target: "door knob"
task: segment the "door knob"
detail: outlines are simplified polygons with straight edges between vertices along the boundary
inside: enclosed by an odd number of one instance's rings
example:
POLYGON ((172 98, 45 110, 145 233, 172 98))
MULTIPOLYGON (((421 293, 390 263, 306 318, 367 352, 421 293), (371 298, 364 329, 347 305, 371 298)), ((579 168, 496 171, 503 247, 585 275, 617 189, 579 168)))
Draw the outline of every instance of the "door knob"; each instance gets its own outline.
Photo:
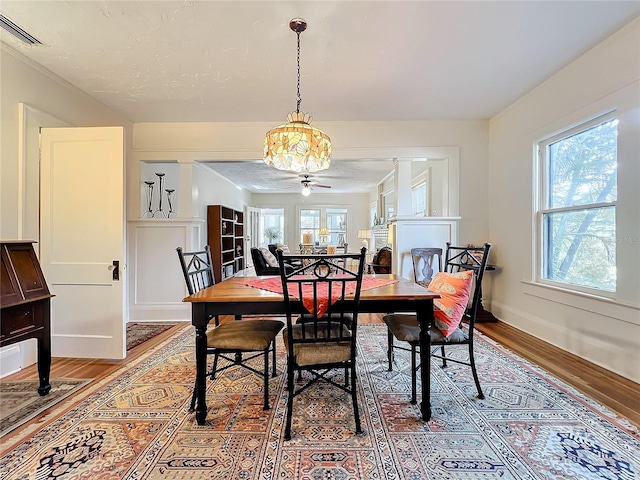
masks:
POLYGON ((109 267, 109 271, 110 269, 112 272, 112 280, 115 281, 119 281, 119 261, 115 259, 109 267))

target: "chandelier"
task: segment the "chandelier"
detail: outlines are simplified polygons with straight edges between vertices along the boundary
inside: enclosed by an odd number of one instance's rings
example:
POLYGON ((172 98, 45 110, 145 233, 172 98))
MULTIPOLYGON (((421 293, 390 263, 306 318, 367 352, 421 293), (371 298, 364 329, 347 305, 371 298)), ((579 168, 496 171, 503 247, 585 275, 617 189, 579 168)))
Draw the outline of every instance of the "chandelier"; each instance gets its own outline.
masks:
POLYGON ((300 33, 306 30, 307 24, 305 20, 299 18, 295 18, 290 21, 289 28, 297 34, 297 110, 287 115, 288 123, 280 125, 267 132, 264 143, 264 162, 276 169, 297 172, 315 172, 329 168, 331 160, 332 145, 329 137, 322 131, 310 125, 312 118, 309 114, 300 111, 301 98, 300 91, 300 33))

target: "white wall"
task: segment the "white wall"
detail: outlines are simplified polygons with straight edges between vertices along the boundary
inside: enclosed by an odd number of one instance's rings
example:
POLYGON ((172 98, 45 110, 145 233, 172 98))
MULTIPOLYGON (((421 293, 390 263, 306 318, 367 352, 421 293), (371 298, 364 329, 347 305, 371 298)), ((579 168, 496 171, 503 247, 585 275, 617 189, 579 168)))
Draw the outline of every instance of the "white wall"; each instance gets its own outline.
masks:
MULTIPOLYGON (((5 239, 14 239, 21 238, 17 209, 19 190, 24 187, 33 198, 38 196, 38 184, 18 185, 21 147, 19 141, 19 103, 24 103, 72 126, 124 126, 127 136, 126 142, 131 145, 132 125, 129 121, 45 70, 28 61, 18 53, 0 43, 0 62, 2 66, 0 70, 0 106, 1 134, 0 151, 0 238, 5 239)), ((30 218, 29 222, 38 222, 38 218, 30 218)))
POLYGON ((500 319, 560 347, 636 381, 640 381, 640 190, 640 39, 639 24, 636 20, 565 68, 497 116, 490 122, 489 205, 480 202, 490 213, 490 238, 493 243, 493 262, 499 265, 499 270, 488 275, 492 279, 491 309, 500 319), (534 172, 533 145, 539 140, 569 126, 593 117, 615 108, 619 119, 618 155, 619 173, 618 177, 617 236, 618 292, 615 301, 602 300, 537 286, 531 283, 534 278, 534 231, 533 224, 534 172))

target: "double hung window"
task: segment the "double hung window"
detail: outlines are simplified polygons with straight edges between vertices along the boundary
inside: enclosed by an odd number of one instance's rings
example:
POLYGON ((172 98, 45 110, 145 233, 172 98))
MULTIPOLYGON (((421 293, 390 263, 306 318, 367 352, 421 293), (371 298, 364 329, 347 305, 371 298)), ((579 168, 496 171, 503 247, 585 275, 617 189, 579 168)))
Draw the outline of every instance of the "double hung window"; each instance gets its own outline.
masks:
POLYGON ((347 225, 347 208, 315 208, 311 209, 300 209, 300 242, 305 244, 305 237, 311 234, 311 243, 320 243, 320 230, 325 227, 328 232, 328 237, 321 239, 330 244, 337 245, 341 245, 346 241, 347 225))
POLYGON ((538 281, 579 291, 604 293, 616 291, 616 212, 617 190, 617 129, 618 121, 612 113, 580 125, 540 142, 538 146, 540 169, 540 190, 538 210, 538 258, 537 273, 538 281))

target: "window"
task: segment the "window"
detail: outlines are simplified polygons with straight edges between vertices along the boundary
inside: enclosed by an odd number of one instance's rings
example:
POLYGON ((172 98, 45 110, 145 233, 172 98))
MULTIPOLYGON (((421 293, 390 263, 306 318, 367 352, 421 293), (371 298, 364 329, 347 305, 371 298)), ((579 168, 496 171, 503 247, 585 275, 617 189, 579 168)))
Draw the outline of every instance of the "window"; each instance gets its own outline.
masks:
POLYGON ((558 284, 582 291, 616 292, 616 211, 617 189, 617 119, 610 113, 539 143, 540 162, 542 175, 539 215, 540 255, 538 278, 545 283, 558 284))
POLYGON ((329 238, 328 243, 334 245, 343 245, 346 240, 346 227, 347 209, 340 209, 332 208, 326 210, 326 224, 329 234, 329 238))
POLYGON ((284 242, 283 232, 284 232, 284 208, 276 208, 274 209, 261 209, 260 213, 262 229, 261 228, 262 236, 261 246, 265 247, 269 244, 280 242, 284 242))
POLYGON ((422 181, 411 188, 413 215, 426 215, 427 204, 426 206, 427 190, 426 181, 422 181))
POLYGON ((305 244, 305 234, 311 234, 311 243, 316 244, 320 242, 320 235, 319 233, 321 228, 327 228, 329 236, 325 239, 328 244, 341 245, 346 241, 347 225, 347 208, 316 208, 314 209, 300 209, 300 242, 305 244))
POLYGON ((315 243, 319 241, 320 219, 320 215, 321 213, 319 209, 302 209, 300 212, 300 243, 310 243, 305 241, 305 234, 311 234, 311 243, 315 243))

